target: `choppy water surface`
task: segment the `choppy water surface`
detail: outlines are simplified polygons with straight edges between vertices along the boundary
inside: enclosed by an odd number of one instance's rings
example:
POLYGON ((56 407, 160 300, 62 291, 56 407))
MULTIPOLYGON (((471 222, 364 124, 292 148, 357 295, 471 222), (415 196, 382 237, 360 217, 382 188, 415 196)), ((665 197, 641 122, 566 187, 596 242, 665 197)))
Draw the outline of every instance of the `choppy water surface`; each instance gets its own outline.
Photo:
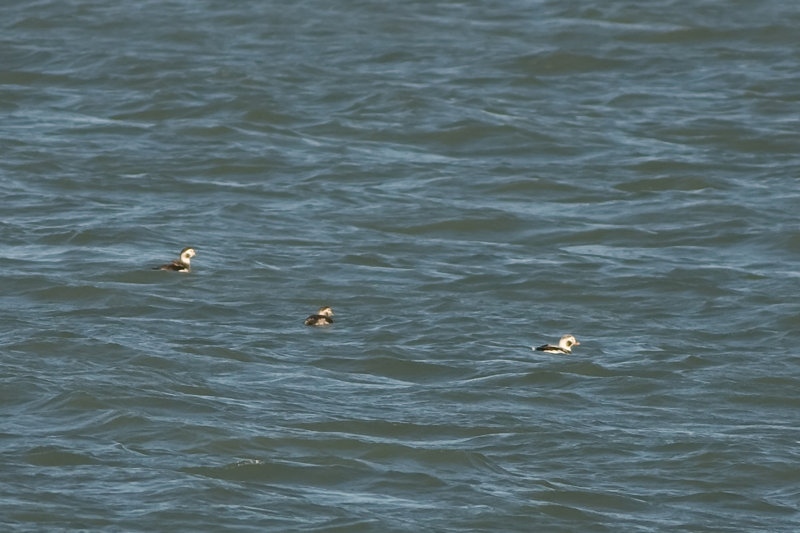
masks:
POLYGON ((800 7, 791 2, 368 2, 152 1, 125 3, 7 1, 0 10, 0 148, 0 407, 0 521, 5 531, 583 531, 797 531, 800 527, 799 270, 800 7), (151 270, 191 244, 199 251, 189 276, 151 270), (529 349, 572 332, 582 343, 569 357, 529 349), (329 328, 306 328, 302 319, 325 303, 334 306, 336 322, 329 328))

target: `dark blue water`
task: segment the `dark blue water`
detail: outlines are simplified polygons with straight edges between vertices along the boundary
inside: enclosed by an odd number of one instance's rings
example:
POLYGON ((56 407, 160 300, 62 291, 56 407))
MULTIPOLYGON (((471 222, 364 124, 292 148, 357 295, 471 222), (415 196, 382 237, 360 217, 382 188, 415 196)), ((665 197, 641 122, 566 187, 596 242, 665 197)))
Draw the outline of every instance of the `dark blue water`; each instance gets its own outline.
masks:
POLYGON ((178 1, 113 4, 44 1, 6 2, 0 10, 0 454, 0 523, 6 531, 337 531, 794 532, 800 527, 800 358, 799 136, 800 8, 789 2, 498 2, 257 2, 178 1), (197 249, 189 275, 154 270, 188 245, 197 249), (567 333, 581 340, 570 356, 531 351, 567 333), (333 306, 335 322, 326 328, 306 328, 302 320, 323 305, 333 306))

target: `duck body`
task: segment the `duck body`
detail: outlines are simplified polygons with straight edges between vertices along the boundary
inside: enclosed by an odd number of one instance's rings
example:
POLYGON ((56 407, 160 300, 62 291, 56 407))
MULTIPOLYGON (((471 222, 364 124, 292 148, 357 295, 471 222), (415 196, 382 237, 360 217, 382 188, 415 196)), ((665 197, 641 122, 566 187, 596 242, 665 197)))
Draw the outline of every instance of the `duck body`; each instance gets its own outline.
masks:
POLYGON ((160 270, 173 271, 187 273, 191 272, 191 258, 196 255, 195 249, 188 247, 182 250, 178 259, 166 264, 154 268, 154 270, 160 270))
POLYGON ((537 351, 542 351, 546 353, 565 354, 571 354, 572 352, 571 348, 580 344, 574 336, 568 334, 561 337, 558 345, 546 344, 533 349, 537 351))
POLYGON ((305 319, 304 324, 307 326, 323 326, 328 325, 333 323, 332 315, 334 314, 331 307, 327 306, 320 308, 317 313, 311 315, 305 319))

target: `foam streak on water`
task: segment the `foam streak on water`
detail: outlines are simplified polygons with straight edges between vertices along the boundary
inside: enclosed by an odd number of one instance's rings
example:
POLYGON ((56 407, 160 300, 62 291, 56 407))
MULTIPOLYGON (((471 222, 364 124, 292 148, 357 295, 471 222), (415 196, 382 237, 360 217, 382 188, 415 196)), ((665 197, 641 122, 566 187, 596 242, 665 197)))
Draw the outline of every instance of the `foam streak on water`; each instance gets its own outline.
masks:
POLYGON ((0 11, 0 150, 0 523, 5 531, 577 531, 794 532, 800 528, 800 419, 798 175, 800 9, 789 2, 611 2, 608 6, 573 2, 319 2, 184 2, 101 3, 8 1, 0 11), (198 249, 190 275, 153 271, 187 245, 198 249), (582 342, 570 357, 533 352, 530 347, 558 340, 566 332, 582 342), (333 326, 308 329, 302 320, 322 305, 334 306, 333 326))

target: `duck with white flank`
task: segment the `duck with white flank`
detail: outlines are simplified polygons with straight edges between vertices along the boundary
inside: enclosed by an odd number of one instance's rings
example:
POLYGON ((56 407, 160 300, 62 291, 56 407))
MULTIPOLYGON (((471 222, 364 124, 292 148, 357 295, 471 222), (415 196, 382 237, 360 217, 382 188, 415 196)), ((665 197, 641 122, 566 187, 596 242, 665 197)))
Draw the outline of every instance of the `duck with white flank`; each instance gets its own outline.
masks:
POLYGON ((325 306, 320 308, 316 314, 311 315, 305 319, 304 324, 308 326, 324 326, 333 323, 333 319, 330 317, 334 314, 330 306, 325 306))
POLYGON ((580 344, 573 335, 568 334, 561 337, 558 345, 547 344, 534 348, 534 350, 541 351, 548 353, 567 354, 572 354, 571 348, 580 344))
POLYGON ((191 258, 196 255, 195 249, 188 247, 182 250, 178 259, 166 264, 162 265, 159 267, 154 267, 155 270, 163 270, 187 273, 191 272, 191 268, 190 264, 191 258))

